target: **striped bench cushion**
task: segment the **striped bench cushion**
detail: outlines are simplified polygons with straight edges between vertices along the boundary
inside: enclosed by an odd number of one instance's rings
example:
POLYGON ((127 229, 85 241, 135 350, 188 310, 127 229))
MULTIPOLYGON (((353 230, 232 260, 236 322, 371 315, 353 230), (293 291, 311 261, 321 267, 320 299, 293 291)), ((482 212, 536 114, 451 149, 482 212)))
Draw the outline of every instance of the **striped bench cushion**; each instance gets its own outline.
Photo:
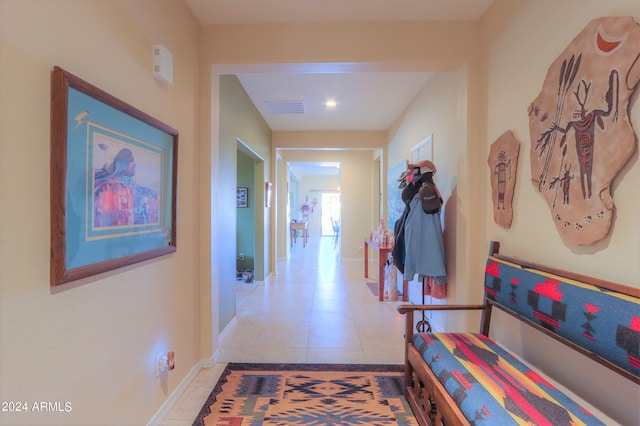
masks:
POLYGON ((472 425, 496 425, 529 424, 554 426, 565 425, 600 425, 604 424, 533 370, 484 335, 472 333, 418 333, 413 336, 413 342, 427 364, 472 425))
POLYGON ((602 289, 585 283, 557 276, 491 257, 487 261, 485 277, 485 293, 488 298, 542 326, 550 332, 567 339, 636 376, 640 375, 640 298, 602 289))

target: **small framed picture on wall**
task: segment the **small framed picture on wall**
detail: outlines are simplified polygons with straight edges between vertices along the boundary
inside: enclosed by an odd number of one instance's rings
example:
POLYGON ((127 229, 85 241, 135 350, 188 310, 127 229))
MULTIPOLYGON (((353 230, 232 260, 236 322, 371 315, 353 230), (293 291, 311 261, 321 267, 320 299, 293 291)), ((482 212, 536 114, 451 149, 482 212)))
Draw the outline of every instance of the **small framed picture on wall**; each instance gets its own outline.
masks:
POLYGON ((272 203, 272 183, 268 181, 265 185, 265 207, 270 208, 272 203))
POLYGON ((237 208, 247 208, 248 206, 248 188, 246 187, 238 187, 237 190, 237 197, 236 201, 237 205, 237 208))

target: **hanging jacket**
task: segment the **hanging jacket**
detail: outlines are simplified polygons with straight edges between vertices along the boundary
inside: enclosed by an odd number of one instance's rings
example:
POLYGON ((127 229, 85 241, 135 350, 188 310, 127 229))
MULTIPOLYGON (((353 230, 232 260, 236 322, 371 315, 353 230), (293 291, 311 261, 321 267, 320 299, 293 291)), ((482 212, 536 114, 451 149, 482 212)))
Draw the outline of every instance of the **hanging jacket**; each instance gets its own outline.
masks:
POLYGON ((440 214, 425 214, 422 208, 420 197, 416 194, 409 205, 410 209, 404 224, 404 249, 405 253, 404 260, 404 279, 409 281, 413 280, 416 274, 421 281, 425 277, 434 277, 437 283, 447 283, 446 266, 440 214))
POLYGON ((395 265, 398 270, 402 273, 404 272, 404 250, 405 246, 404 239, 404 229, 405 221, 409 211, 408 206, 405 206, 402 216, 397 220, 394 225, 394 245, 391 254, 395 265))
POLYGON ((404 236, 405 230, 404 232, 405 221, 410 209, 409 205, 411 201, 419 191, 420 185, 415 183, 408 183, 403 189, 401 193, 401 198, 405 205, 405 206, 402 216, 394 223, 394 246, 392 250, 392 256, 397 269, 402 273, 404 272, 405 251, 404 236))

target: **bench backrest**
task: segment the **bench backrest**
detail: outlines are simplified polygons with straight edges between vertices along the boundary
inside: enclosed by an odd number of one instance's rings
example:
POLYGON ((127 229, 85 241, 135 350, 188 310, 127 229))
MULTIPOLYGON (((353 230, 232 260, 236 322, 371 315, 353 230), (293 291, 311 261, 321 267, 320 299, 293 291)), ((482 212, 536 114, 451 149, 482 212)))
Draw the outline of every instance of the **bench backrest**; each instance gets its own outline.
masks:
POLYGON ((617 285, 614 289, 597 286, 583 280, 578 280, 545 271, 538 266, 527 265, 502 257, 490 256, 486 262, 485 283, 485 297, 488 304, 497 306, 634 381, 640 384, 640 299, 638 289, 617 285))

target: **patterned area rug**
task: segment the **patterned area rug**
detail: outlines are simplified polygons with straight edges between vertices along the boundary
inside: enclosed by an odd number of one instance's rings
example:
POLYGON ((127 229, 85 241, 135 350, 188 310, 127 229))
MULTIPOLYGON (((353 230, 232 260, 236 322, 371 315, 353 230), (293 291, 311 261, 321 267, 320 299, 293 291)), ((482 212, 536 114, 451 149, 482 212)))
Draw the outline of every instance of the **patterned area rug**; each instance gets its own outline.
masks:
POLYGON ((417 425, 417 421, 403 395, 403 366, 399 365, 339 364, 263 364, 229 363, 196 419, 194 425, 232 426, 275 425, 311 425, 318 426, 347 425, 417 425))

